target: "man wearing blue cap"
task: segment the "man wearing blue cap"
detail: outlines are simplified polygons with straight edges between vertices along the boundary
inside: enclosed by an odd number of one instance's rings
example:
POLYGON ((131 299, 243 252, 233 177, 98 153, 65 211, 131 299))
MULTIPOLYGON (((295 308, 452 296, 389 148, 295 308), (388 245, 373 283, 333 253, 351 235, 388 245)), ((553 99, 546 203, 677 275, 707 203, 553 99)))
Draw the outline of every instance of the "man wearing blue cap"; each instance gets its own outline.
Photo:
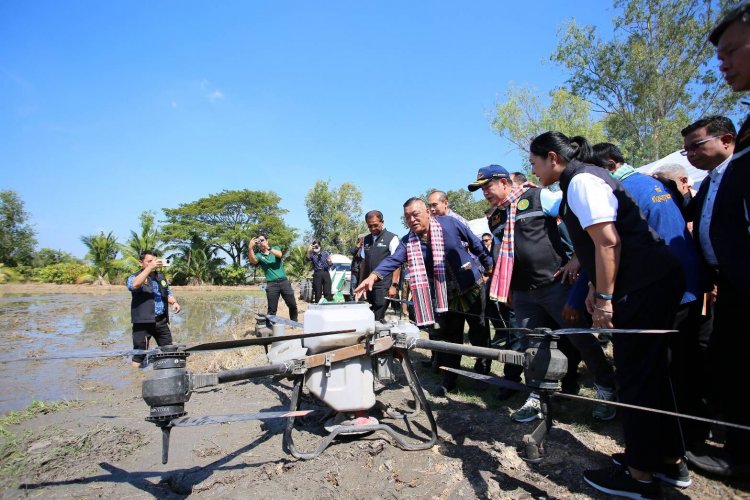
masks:
MULTIPOLYGON (((495 260, 495 266, 489 288, 489 300, 509 303, 511 296, 517 327, 534 328, 540 327, 559 328, 563 326, 562 312, 569 293, 569 283, 577 279, 578 267, 577 260, 569 258, 558 228, 557 217, 562 194, 543 189, 527 182, 515 187, 506 169, 499 165, 490 165, 479 169, 475 182, 467 186, 471 192, 481 188, 486 201, 496 209, 488 219, 493 238, 492 254, 495 260)), ((597 339, 591 334, 569 336, 560 343, 561 349, 572 357, 576 354, 567 342, 571 343, 580 354, 595 377, 598 399, 614 400, 614 372, 597 339)), ((510 417, 517 421, 526 422, 541 418, 541 406, 537 395, 532 394, 521 408, 510 417)), ((593 410, 594 419, 609 420, 615 417, 614 407, 597 404, 593 410)), ((521 367, 505 366, 505 377, 513 381, 520 381, 521 367)), ((497 396, 503 400, 513 394, 502 390, 497 396)), ((523 349, 523 339, 516 339, 514 348, 523 349)), ((571 392, 577 392, 577 386, 564 388, 571 392)), ((571 326, 586 326, 580 320, 571 326)))

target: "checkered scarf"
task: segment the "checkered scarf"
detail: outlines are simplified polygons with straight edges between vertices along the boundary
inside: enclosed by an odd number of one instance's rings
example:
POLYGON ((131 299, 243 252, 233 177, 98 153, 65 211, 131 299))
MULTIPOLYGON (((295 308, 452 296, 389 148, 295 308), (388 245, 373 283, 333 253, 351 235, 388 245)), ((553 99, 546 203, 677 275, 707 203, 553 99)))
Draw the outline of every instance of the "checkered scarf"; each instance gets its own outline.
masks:
POLYGON ((503 233, 503 237, 501 245, 490 285, 490 300, 506 303, 508 301, 514 261, 514 232, 517 207, 517 202, 526 191, 531 187, 538 187, 532 183, 526 182, 521 186, 517 186, 512 189, 509 195, 499 206, 499 208, 508 210, 508 215, 503 233))
MULTIPOLYGON (((407 258, 410 277, 410 286, 413 299, 417 326, 429 325, 435 323, 428 278, 421 249, 420 239, 416 234, 410 231, 407 246, 407 258)), ((448 310, 445 262, 445 252, 442 228, 435 218, 430 217, 430 242, 433 260, 433 268, 435 289, 435 312, 444 312, 448 310)))

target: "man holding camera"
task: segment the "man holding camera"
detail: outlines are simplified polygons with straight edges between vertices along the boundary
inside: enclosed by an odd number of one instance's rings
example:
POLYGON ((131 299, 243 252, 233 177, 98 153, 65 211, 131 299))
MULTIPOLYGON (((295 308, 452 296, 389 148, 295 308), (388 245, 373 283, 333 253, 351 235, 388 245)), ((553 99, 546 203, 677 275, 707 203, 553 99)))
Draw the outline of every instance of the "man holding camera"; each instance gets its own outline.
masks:
MULTIPOLYGON (((298 318, 298 310, 292 287, 286 275, 282 260, 283 255, 279 246, 270 246, 267 235, 261 235, 250 240, 248 246, 248 261, 255 266, 260 265, 266 276, 267 315, 276 315, 280 295, 288 307, 290 319, 296 322, 298 318)), ((269 329, 273 326, 267 319, 266 324, 269 329)))
MULTIPOLYGON (((132 274, 128 278, 126 284, 132 295, 131 306, 131 317, 133 325, 132 333, 133 337, 133 349, 148 349, 148 342, 151 337, 155 338, 158 346, 171 345, 172 339, 169 323, 168 305, 171 305, 175 314, 180 313, 181 307, 172 294, 165 276, 159 269, 168 265, 167 260, 156 257, 155 252, 151 250, 145 250, 139 256, 139 263, 142 269, 139 273, 132 274)), ((132 360, 133 367, 141 367, 145 356, 141 355, 133 355, 132 360)))
POLYGON ((326 301, 331 302, 333 298, 331 291, 332 285, 329 270, 332 263, 330 254, 326 251, 322 250, 318 239, 312 241, 307 250, 305 256, 306 260, 311 262, 313 270, 313 279, 312 283, 313 293, 313 303, 317 303, 321 301, 321 296, 325 296, 326 301))

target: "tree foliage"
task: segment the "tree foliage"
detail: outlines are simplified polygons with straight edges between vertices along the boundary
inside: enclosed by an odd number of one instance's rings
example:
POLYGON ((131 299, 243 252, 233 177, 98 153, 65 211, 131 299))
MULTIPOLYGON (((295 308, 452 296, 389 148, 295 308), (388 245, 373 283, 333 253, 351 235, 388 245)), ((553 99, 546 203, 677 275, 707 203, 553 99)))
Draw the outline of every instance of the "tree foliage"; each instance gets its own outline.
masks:
POLYGON ((300 281, 310 276, 311 272, 311 267, 309 262, 305 258, 307 246, 303 245, 299 245, 291 248, 284 256, 284 260, 285 272, 291 280, 300 281))
POLYGON ((364 231, 366 227, 362 218, 361 202, 362 194, 354 184, 347 182, 342 183, 338 188, 331 188, 329 180, 318 180, 307 194, 305 200, 308 216, 312 229, 312 233, 307 239, 317 238, 321 240, 323 247, 334 253, 346 253, 347 249, 353 245, 358 234, 364 231))
POLYGON ((603 122, 609 141, 616 143, 629 155, 631 163, 640 164, 655 160, 681 147, 680 129, 706 113, 726 113, 736 105, 738 97, 732 94, 718 74, 718 65, 713 59, 715 50, 708 41, 707 36, 723 6, 730 2, 722 0, 615 0, 614 5, 621 13, 613 19, 614 36, 610 41, 600 37, 592 25, 579 26, 573 20, 566 24, 559 34, 558 46, 550 58, 571 72, 567 83, 571 92, 587 100, 594 111, 604 114, 603 122))
MULTIPOLYGON (((568 135, 583 135, 593 142, 602 142, 605 138, 603 124, 593 119, 591 105, 583 99, 564 89, 558 89, 550 93, 549 105, 545 105, 531 88, 516 86, 511 84, 505 95, 505 102, 497 104, 491 124, 495 131, 521 151, 527 152, 532 139, 545 131, 556 130, 568 135)), ((506 166, 511 172, 517 170, 530 174, 530 168, 527 163, 518 167, 506 166)))
POLYGON ((15 191, 3 189, 0 193, 0 262, 9 266, 26 265, 31 264, 36 243, 33 227, 28 223, 29 215, 24 209, 24 203, 15 191))
POLYGON ((167 251, 172 259, 170 270, 174 284, 202 285, 208 283, 213 284, 220 267, 225 262, 216 256, 217 249, 211 249, 209 245, 199 237, 194 236, 188 244, 178 244, 168 247, 167 251))
POLYGON ((182 204, 176 209, 164 209, 166 221, 162 228, 164 240, 189 245, 196 237, 205 242, 209 255, 205 256, 210 260, 214 250, 223 251, 230 259, 232 264, 241 265, 242 259, 247 257, 247 241, 260 233, 268 234, 272 244, 287 247, 295 237, 295 229, 287 227, 282 218, 287 211, 279 207, 280 197, 273 192, 244 190, 226 190, 189 203, 182 204))
POLYGON ((58 250, 47 248, 42 248, 34 253, 32 264, 35 267, 39 268, 51 265, 65 263, 84 263, 82 261, 71 254, 62 250, 58 250))
POLYGON ((139 260, 141 252, 149 250, 154 251, 160 254, 163 250, 163 246, 161 243, 161 236, 157 225, 155 221, 155 213, 151 211, 144 211, 139 215, 140 227, 140 231, 137 233, 131 229, 130 236, 126 243, 122 248, 123 255, 130 261, 139 260))
POLYGON ((110 276, 110 272, 115 269, 116 259, 120 247, 115 236, 110 231, 106 236, 102 231, 99 234, 80 237, 82 242, 88 249, 86 258, 91 261, 97 276, 96 284, 109 284, 110 276))

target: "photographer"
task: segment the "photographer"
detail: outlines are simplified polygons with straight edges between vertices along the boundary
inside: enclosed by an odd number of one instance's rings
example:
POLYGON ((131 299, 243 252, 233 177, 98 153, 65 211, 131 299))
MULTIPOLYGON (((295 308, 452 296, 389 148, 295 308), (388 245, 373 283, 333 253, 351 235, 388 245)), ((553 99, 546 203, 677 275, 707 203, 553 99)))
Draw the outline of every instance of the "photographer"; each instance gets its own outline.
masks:
POLYGON ((305 256, 306 260, 311 262, 313 270, 313 279, 312 283, 313 289, 313 303, 319 303, 322 295, 325 297, 326 301, 331 302, 333 298, 331 291, 332 285, 329 270, 332 263, 330 254, 326 251, 322 250, 318 239, 312 241, 307 250, 305 256))
MULTIPOLYGON (((266 276, 267 315, 276 315, 280 295, 288 307, 290 319, 296 322, 298 317, 298 312, 293 290, 284 270, 282 259, 283 255, 279 246, 271 247, 266 235, 261 235, 250 240, 248 244, 248 260, 254 266, 260 265, 266 276)), ((268 328, 272 327, 271 322, 267 320, 266 324, 268 328)))
MULTIPOLYGON (((133 274, 128 277, 126 284, 132 295, 131 306, 133 345, 134 349, 148 349, 148 339, 154 337, 158 346, 168 345, 172 344, 172 338, 169 326, 169 314, 167 304, 171 305, 175 314, 180 313, 181 307, 172 294, 165 276, 159 269, 169 265, 165 259, 157 258, 153 250, 145 250, 139 256, 139 263, 142 269, 139 273, 133 274)), ((133 367, 141 367, 145 355, 133 355, 132 362, 133 367)))

